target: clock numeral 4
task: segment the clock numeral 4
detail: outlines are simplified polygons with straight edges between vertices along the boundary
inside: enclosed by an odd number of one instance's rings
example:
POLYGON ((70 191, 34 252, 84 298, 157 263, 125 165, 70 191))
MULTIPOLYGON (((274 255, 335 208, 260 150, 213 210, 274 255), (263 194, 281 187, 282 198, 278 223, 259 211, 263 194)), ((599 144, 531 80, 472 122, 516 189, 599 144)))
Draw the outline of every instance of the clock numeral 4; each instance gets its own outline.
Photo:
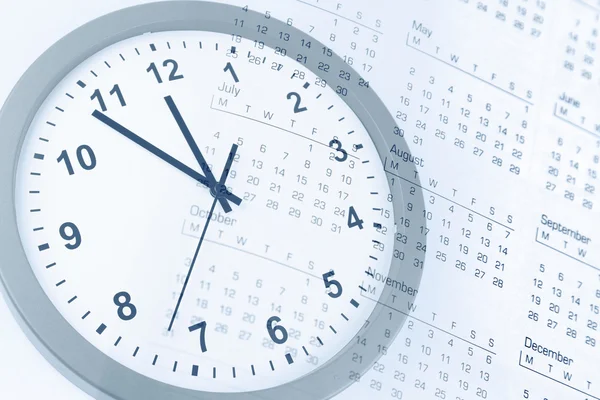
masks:
POLYGON ((352 205, 349 209, 348 222, 348 227, 351 228, 358 226, 361 230, 363 229, 363 225, 364 221, 360 219, 356 211, 352 205))

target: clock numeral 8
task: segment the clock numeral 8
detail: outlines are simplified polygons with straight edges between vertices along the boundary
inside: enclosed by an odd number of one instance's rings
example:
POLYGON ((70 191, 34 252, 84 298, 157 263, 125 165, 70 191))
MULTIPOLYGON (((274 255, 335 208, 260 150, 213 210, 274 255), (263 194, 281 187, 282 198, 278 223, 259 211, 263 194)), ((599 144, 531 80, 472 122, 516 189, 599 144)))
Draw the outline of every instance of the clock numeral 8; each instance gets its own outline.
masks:
POLYGON ((131 295, 127 292, 119 292, 113 297, 114 304, 118 306, 117 313, 120 319, 127 321, 132 320, 137 314, 137 310, 135 306, 131 302, 131 295), (127 315, 123 310, 127 309, 127 315), (120 300, 123 299, 123 301, 120 300))

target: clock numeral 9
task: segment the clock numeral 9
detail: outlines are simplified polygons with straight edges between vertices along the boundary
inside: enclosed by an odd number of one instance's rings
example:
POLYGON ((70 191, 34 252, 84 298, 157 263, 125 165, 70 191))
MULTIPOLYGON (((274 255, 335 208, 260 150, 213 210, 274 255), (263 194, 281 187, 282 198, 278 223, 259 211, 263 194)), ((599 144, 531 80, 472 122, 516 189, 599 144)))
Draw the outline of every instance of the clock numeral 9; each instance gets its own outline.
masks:
POLYGON ((343 291, 342 286, 339 281, 335 280, 330 280, 329 278, 334 276, 335 272, 333 270, 329 272, 324 274, 323 275, 323 279, 325 287, 328 288, 332 287, 332 286, 336 288, 336 292, 331 291, 327 293, 331 298, 337 298, 341 296, 343 291))
MULTIPOLYGON (((169 75, 169 81, 173 81, 185 78, 183 75, 177 75, 178 68, 178 64, 175 60, 169 59, 163 62, 163 67, 167 67, 169 64, 172 66, 171 71, 169 75)), ((147 72, 153 72, 159 84, 163 83, 161 76, 155 64, 156 63, 151 63, 149 67, 147 68, 147 72)))
POLYGON ((59 230, 59 232, 62 238, 67 241, 71 241, 74 240, 74 242, 65 244, 65 247, 70 250, 77 249, 81 244, 82 239, 81 234, 78 228, 74 223, 70 222, 65 222, 67 223, 62 224, 59 230))
POLYGON ((113 300, 114 304, 118 306, 117 314, 121 320, 127 321, 132 320, 137 314, 137 310, 135 306, 131 302, 131 295, 127 292, 119 292, 114 296, 113 300))
POLYGON ((286 342, 288 338, 288 333, 286 329, 281 325, 277 325, 273 326, 273 324, 281 321, 281 318, 276 316, 272 316, 267 322, 266 326, 270 337, 274 343, 278 344, 282 344, 286 342), (278 331, 281 337, 277 336, 278 331))
MULTIPOLYGON (((93 151, 90 146, 86 145, 82 145, 77 148, 76 154, 78 162, 81 167, 85 170, 93 170, 96 166, 96 157, 93 151), (88 157, 84 157, 85 154, 88 157)), ((69 156, 67 150, 63 150, 57 159, 57 163, 64 162, 67 169, 69 175, 74 175, 75 171, 72 164, 69 156)))

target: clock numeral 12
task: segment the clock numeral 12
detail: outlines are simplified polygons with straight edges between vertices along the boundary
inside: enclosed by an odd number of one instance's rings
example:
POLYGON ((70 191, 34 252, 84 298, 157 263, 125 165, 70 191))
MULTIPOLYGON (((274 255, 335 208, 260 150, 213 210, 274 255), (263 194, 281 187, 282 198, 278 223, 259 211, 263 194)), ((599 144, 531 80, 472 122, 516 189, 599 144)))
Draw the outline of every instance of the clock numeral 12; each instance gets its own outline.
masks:
MULTIPOLYGON (((167 67, 168 65, 172 65, 171 71, 169 77, 169 81, 173 81, 185 78, 183 75, 177 75, 178 68, 178 64, 175 60, 169 59, 163 62, 163 67, 167 67)), ((163 83, 161 76, 155 64, 156 63, 151 63, 149 67, 147 68, 146 72, 153 72, 159 84, 163 83)))

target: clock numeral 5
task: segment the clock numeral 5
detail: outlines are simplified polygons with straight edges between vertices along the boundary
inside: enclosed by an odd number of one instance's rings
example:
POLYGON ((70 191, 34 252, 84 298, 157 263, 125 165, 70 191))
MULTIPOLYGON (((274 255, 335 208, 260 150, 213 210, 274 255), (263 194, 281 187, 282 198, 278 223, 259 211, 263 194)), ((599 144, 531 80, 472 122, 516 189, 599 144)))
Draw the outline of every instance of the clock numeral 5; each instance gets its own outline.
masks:
POLYGON ((335 280, 328 279, 332 277, 336 274, 333 270, 329 272, 324 274, 323 275, 323 280, 326 288, 334 287, 336 288, 336 292, 331 291, 327 293, 331 298, 337 298, 341 296, 343 291, 342 286, 339 281, 335 280))
MULTIPOLYGON (((166 66, 171 65, 171 71, 169 75, 169 81, 173 81, 185 78, 183 75, 177 75, 178 68, 178 64, 175 60, 169 59, 163 62, 163 67, 168 67, 166 66)), ((147 72, 153 72, 159 84, 163 83, 161 76, 155 64, 156 63, 151 63, 149 67, 147 68, 147 72)))
MULTIPOLYGON (((77 148, 76 155, 80 166, 85 170, 91 170, 95 168, 96 164, 96 157, 93 151, 90 146, 86 145, 82 145, 77 148)), ((64 162, 68 172, 70 176, 76 173, 75 172, 69 156, 67 150, 63 150, 57 159, 57 163, 64 162)))

